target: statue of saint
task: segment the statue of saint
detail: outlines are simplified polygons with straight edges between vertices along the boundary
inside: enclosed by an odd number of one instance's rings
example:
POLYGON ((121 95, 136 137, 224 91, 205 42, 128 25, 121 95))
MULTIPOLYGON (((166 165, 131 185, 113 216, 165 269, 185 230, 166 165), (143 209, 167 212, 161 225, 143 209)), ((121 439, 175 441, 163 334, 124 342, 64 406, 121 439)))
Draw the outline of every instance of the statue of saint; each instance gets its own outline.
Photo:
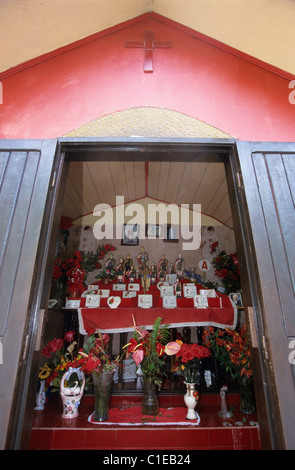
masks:
POLYGON ((114 260, 113 255, 114 254, 110 253, 110 257, 108 259, 105 264, 105 267, 106 273, 110 273, 113 269, 114 271, 115 263, 115 258, 114 260))
POLYGON ((179 254, 179 255, 174 264, 175 270, 178 277, 182 278, 184 274, 184 259, 182 258, 182 254, 179 254))
POLYGON ((163 254, 162 253, 161 258, 158 263, 158 278, 162 280, 164 276, 164 280, 166 275, 167 274, 168 266, 168 261, 165 257, 165 254, 163 254))
POLYGON ((132 265, 133 267, 133 261, 130 257, 130 255, 128 252, 127 257, 124 262, 125 266, 126 273, 127 272, 129 272, 131 268, 132 265))
POLYGON ((137 257, 138 262, 138 266, 139 272, 142 272, 146 266, 148 262, 148 254, 145 250, 143 246, 139 249, 141 250, 137 257))
POLYGON ((120 258, 120 262, 116 268, 117 276, 117 282, 119 283, 123 283, 125 278, 125 268, 124 259, 122 258, 120 258))
POLYGON ((150 280, 152 284, 156 284, 157 280, 157 271, 156 266, 154 261, 150 267, 150 280))

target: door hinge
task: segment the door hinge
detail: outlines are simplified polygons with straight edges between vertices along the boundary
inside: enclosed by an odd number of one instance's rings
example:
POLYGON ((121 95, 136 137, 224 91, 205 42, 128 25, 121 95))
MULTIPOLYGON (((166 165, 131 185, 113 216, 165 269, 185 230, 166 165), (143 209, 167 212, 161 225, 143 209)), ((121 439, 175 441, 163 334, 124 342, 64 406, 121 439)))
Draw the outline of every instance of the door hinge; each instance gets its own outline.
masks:
POLYGON ((237 181, 237 185, 240 189, 242 186, 241 180, 241 176, 240 172, 238 172, 236 173, 237 181))
POLYGON ((51 188, 53 188, 55 186, 57 173, 58 172, 54 171, 51 179, 51 188))
POLYGON ((264 354, 266 360, 270 359, 269 358, 267 347, 266 337, 263 334, 262 337, 262 342, 264 354))

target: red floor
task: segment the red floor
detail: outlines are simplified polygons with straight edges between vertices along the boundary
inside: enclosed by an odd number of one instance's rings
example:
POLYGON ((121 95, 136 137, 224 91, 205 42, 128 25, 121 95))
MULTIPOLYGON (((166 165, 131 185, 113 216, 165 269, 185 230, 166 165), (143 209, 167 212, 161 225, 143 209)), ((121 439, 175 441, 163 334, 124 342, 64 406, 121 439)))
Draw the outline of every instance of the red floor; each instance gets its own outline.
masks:
MULTIPOLYGON (((177 425, 163 426, 143 425, 139 426, 94 425, 86 421, 93 410, 94 397, 85 395, 82 400, 77 418, 66 420, 61 417, 62 407, 59 397, 51 397, 43 411, 34 411, 34 420, 31 437, 31 449, 50 450, 120 450, 124 449, 153 450, 255 450, 261 449, 260 444, 259 427, 249 423, 258 421, 255 415, 250 416, 242 415, 239 411, 239 395, 227 395, 228 408, 234 406, 234 418, 228 421, 232 426, 223 426, 224 420, 217 416, 220 409, 219 395, 201 395, 197 408, 201 420, 199 425, 175 426, 177 425), (237 425, 240 421, 244 425, 237 425)), ((141 401, 141 396, 116 395, 111 397, 110 406, 121 407, 138 405, 141 401)), ((184 406, 183 395, 160 395, 160 407, 184 406)))

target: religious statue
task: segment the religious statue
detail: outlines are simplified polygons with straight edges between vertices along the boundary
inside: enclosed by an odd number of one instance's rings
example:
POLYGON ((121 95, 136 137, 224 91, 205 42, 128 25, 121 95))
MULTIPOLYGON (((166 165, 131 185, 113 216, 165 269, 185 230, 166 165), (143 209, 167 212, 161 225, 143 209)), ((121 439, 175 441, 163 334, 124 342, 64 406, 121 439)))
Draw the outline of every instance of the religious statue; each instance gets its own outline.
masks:
POLYGON ((178 279, 177 281, 174 285, 174 292, 177 298, 178 296, 178 298, 182 297, 182 286, 180 281, 178 279))
POLYGON ((169 274, 176 274, 176 270, 172 262, 170 265, 169 272, 169 274))
POLYGON ((127 272, 126 271, 126 276, 130 283, 133 283, 136 278, 136 270, 133 265, 129 268, 131 269, 127 272))
POLYGON ((152 284, 156 284, 157 280, 157 271, 156 266, 154 261, 150 267, 150 280, 152 284))
POLYGON ((117 276, 117 282, 119 283, 123 283, 125 278, 125 268, 124 259, 122 258, 120 258, 120 262, 116 268, 117 276))
POLYGON ((113 255, 114 254, 110 253, 110 257, 108 259, 105 264, 105 270, 107 274, 111 273, 114 269, 115 265, 115 258, 114 260, 113 255))
POLYGON ((179 255, 174 264, 174 266, 176 273, 178 277, 182 278, 184 274, 184 259, 182 258, 182 254, 179 254, 179 255))
POLYGON ((168 265, 168 261, 165 257, 165 254, 163 254, 162 253, 161 258, 158 263, 158 279, 160 280, 165 279, 166 273, 167 275, 168 265))
POLYGON ((143 271, 146 266, 148 262, 148 254, 145 250, 143 246, 139 249, 141 250, 137 257, 138 263, 138 268, 140 273, 143 271))
POLYGON ((150 285, 150 274, 148 266, 145 266, 145 267, 142 273, 141 282, 144 292, 145 295, 147 290, 148 292, 150 285))
POLYGON ((132 265, 133 267, 133 261, 130 257, 130 255, 128 252, 127 257, 124 262, 125 266, 126 273, 127 272, 129 272, 131 268, 132 265))

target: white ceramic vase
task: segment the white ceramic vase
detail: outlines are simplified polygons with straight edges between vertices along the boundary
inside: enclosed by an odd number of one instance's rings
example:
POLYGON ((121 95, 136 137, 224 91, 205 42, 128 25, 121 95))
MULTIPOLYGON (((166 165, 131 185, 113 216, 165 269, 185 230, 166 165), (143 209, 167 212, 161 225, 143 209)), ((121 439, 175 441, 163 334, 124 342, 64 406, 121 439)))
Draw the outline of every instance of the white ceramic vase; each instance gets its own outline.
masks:
POLYGON ((36 397, 36 405, 34 409, 39 411, 44 409, 45 401, 46 401, 45 386, 45 380, 40 380, 40 387, 36 397))
POLYGON ((195 424, 199 424, 200 420, 200 418, 198 414, 195 410, 197 403, 197 401, 194 395, 195 388, 195 383, 190 383, 184 382, 186 386, 186 393, 184 396, 184 401, 187 407, 187 412, 186 419, 191 420, 195 420, 198 422, 195 424))

